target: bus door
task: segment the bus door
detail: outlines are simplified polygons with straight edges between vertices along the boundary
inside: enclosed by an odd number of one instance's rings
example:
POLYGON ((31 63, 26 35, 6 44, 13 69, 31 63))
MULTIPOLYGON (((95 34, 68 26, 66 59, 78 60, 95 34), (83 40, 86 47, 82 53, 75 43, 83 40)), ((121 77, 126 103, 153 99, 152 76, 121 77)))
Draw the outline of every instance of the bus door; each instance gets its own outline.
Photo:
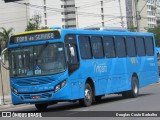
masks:
POLYGON ((79 76, 79 72, 77 71, 79 67, 80 63, 79 62, 78 52, 76 39, 76 35, 66 35, 65 38, 66 53, 68 65, 68 67, 69 79, 68 77, 71 87, 71 91, 72 99, 79 98, 79 81, 80 77, 79 76))

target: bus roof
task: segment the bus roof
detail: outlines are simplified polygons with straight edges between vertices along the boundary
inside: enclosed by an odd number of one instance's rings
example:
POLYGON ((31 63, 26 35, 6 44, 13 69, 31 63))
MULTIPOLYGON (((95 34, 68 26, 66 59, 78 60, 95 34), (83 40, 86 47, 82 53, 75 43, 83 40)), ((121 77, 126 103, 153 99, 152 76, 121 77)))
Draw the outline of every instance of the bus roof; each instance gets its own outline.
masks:
POLYGON ((14 36, 29 34, 37 33, 48 32, 58 30, 60 33, 63 32, 67 34, 82 34, 86 35, 84 34, 99 35, 130 35, 145 36, 143 35, 147 36, 151 36, 155 35, 153 33, 145 32, 132 32, 128 31, 112 30, 113 29, 109 30, 103 30, 87 29, 45 29, 43 30, 37 30, 29 31, 21 32, 17 34, 13 35, 14 36))
POLYGON ((84 34, 88 35, 86 34, 97 35, 128 35, 143 36, 153 36, 154 34, 153 33, 145 32, 134 32, 126 31, 112 30, 90 30, 76 29, 61 29, 61 32, 65 32, 67 34, 74 34, 72 33, 77 34, 82 34, 86 35, 84 34))
POLYGON ((46 32, 53 31, 53 29, 42 29, 44 30, 39 30, 27 31, 21 32, 14 35, 14 36, 27 34, 35 33, 46 32))

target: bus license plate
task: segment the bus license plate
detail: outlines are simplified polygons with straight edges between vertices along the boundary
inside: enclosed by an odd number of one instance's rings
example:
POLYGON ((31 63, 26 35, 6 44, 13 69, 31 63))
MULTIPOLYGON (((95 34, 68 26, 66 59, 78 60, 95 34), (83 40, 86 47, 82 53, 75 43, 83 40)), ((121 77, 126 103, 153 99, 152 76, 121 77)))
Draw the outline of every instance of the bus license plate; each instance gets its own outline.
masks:
POLYGON ((32 96, 31 99, 40 99, 40 96, 32 96))

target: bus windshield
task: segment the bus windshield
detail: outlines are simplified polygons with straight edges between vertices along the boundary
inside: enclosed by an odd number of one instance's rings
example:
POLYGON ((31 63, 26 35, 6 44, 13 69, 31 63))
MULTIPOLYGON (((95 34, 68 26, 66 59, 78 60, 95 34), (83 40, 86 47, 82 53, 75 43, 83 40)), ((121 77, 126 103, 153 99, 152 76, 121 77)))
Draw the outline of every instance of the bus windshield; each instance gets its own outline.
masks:
POLYGON ((13 48, 9 50, 10 64, 10 73, 11 77, 25 77, 32 76, 45 75, 54 74, 65 71, 66 67, 65 57, 64 48, 64 44, 62 43, 55 43, 51 44, 48 44, 32 46, 22 47, 17 48, 13 48))

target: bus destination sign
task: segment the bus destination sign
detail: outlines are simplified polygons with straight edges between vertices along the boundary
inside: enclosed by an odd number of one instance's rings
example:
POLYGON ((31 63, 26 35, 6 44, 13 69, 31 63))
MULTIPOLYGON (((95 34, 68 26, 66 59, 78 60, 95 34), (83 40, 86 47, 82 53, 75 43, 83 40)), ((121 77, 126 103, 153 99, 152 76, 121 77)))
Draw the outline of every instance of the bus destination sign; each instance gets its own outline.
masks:
POLYGON ((30 42, 34 41, 47 40, 57 39, 60 38, 60 34, 59 31, 49 31, 51 32, 47 32, 35 33, 28 34, 13 36, 11 37, 10 42, 12 44, 20 43, 25 42, 30 42))

